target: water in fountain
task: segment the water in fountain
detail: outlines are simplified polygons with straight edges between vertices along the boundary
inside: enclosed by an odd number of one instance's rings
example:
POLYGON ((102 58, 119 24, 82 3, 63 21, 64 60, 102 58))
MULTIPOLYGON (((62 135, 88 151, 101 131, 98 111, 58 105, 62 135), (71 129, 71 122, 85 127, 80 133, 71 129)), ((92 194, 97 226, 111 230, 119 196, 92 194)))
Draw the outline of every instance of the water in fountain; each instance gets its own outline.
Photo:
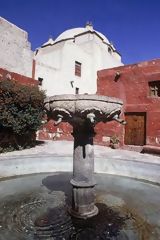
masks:
POLYGON ((1 181, 0 196, 0 240, 41 240, 86 240, 107 240, 111 239, 118 240, 139 240, 143 239, 156 240, 160 239, 160 227, 159 218, 160 208, 159 204, 160 194, 160 190, 159 186, 146 183, 131 179, 104 174, 96 174, 96 181, 99 183, 96 187, 96 205, 99 209, 98 215, 87 219, 78 219, 70 216, 67 210, 70 205, 72 200, 71 188, 69 181, 72 175, 71 173, 57 173, 53 174, 41 174, 19 177, 1 181))

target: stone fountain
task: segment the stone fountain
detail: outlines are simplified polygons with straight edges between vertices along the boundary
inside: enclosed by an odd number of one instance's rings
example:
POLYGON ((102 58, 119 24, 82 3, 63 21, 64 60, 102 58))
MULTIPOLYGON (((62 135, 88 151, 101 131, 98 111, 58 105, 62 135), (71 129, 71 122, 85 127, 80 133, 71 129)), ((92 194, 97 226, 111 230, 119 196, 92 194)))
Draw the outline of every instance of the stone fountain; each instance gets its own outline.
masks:
POLYGON ((106 122, 114 120, 120 123, 125 124, 124 120, 119 119, 119 117, 121 110, 123 104, 121 100, 114 98, 104 96, 92 95, 84 94, 86 95, 59 95, 47 98, 45 101, 45 109, 47 113, 48 118, 55 120, 55 126, 63 122, 67 122, 73 126, 74 147, 73 156, 73 177, 70 181, 73 187, 72 200, 72 206, 69 210, 70 214, 75 217, 85 219, 93 216, 98 213, 98 208, 94 205, 95 199, 95 195, 94 186, 97 184, 94 180, 94 148, 93 139, 95 135, 94 126, 99 122, 106 122))
POLYGON ((0 239, 19 240, 91 240, 131 240, 150 239, 155 240, 160 239, 160 224, 159 220, 160 208, 159 202, 160 196, 160 179, 159 175, 160 167, 160 162, 159 157, 144 154, 122 151, 117 151, 106 149, 106 147, 96 146, 96 150, 95 165, 95 175, 93 175, 94 169, 94 158, 93 139, 95 135, 94 128, 99 121, 106 122, 115 120, 123 124, 125 122, 119 118, 122 106, 122 102, 118 99, 92 95, 64 95, 51 97, 45 100, 45 107, 49 118, 54 119, 56 125, 62 122, 69 122, 73 127, 74 146, 73 165, 72 162, 72 143, 68 141, 46 142, 34 149, 20 151, 4 156, 0 156, 0 184, 0 239), (73 166, 73 178, 72 175, 72 164, 73 166), (69 182, 72 177, 71 184, 69 182))

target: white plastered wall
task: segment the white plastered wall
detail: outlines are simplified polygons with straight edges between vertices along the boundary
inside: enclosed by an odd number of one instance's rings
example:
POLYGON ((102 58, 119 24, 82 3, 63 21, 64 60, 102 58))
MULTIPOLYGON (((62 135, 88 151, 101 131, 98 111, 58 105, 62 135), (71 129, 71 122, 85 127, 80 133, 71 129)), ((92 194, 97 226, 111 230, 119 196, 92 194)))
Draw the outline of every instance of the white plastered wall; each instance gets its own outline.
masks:
POLYGON ((30 77, 32 76, 32 69, 33 53, 31 50, 31 46, 29 42, 28 41, 28 33, 23 30, 19 28, 13 24, 4 19, 4 18, 0 17, 0 67, 8 70, 14 72, 30 77))
POLYGON ((97 71, 105 68, 109 68, 118 66, 122 65, 121 58, 116 52, 108 53, 108 45, 103 42, 102 39, 95 34, 88 33, 77 36, 73 39, 59 42, 56 43, 51 46, 46 46, 40 49, 35 57, 36 63, 36 80, 39 77, 43 78, 43 89, 45 89, 48 96, 60 94, 75 94, 75 89, 78 88, 79 90, 79 94, 87 93, 92 94, 96 93, 97 89, 97 71), (81 77, 75 76, 75 61, 81 62, 81 77))

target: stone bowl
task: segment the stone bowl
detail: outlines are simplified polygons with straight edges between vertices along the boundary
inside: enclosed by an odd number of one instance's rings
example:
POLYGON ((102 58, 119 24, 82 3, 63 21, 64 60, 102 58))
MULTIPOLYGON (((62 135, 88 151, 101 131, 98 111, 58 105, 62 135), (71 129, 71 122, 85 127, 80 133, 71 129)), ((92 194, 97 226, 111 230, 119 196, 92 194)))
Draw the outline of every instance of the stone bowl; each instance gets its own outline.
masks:
POLYGON ((118 117, 121 112, 121 110, 123 103, 121 100, 116 98, 103 96, 95 95, 81 94, 83 95, 70 95, 66 94, 68 95, 56 95, 45 99, 44 106, 47 113, 48 117, 56 121, 59 117, 63 119, 62 121, 70 122, 76 119, 76 118, 80 118, 85 119, 88 115, 89 114, 94 114, 94 117, 97 123, 101 121, 105 122, 111 120, 112 120, 113 116, 118 115, 118 117))

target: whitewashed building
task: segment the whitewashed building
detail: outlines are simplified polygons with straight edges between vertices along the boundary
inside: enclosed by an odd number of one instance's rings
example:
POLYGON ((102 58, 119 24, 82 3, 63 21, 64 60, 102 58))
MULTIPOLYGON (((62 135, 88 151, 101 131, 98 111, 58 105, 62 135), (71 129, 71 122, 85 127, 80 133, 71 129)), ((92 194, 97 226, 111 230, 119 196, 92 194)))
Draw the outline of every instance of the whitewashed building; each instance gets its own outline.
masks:
POLYGON ((31 49, 31 45, 29 41, 27 32, 21 29, 0 16, 0 67, 19 74, 37 79, 42 86, 42 89, 46 90, 46 94, 49 96, 57 94, 96 93, 97 87, 97 71, 103 69, 110 68, 122 65, 121 57, 114 47, 103 34, 93 29, 92 23, 87 23, 85 28, 74 28, 65 31, 54 40, 51 38, 33 53, 31 49))
POLYGON ((32 71, 33 53, 31 49, 31 45, 29 41, 28 40, 28 33, 15 25, 9 22, 5 19, 1 17, 0 18, 0 67, 12 72, 18 73, 25 76, 30 77, 32 77, 32 71))
POLYGON ((42 86, 42 89, 46 90, 47 95, 49 96, 57 94, 69 94, 96 93, 97 87, 97 71, 103 69, 119 66, 124 64, 121 61, 121 57, 114 47, 105 36, 101 33, 93 29, 92 23, 87 23, 85 28, 76 28, 70 29, 65 31, 61 34, 54 40, 51 38, 39 48, 35 52, 35 78, 39 81, 42 86))

